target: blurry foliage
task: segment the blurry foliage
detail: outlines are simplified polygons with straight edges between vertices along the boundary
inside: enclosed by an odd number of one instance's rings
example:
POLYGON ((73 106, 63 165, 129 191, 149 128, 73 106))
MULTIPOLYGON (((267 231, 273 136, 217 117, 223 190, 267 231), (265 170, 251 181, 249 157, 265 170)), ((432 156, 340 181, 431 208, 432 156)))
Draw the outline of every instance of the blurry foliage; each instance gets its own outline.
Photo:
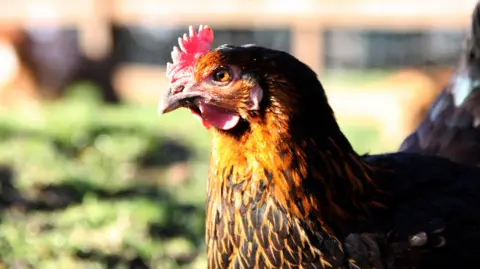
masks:
MULTIPOLYGON (((204 241, 205 189, 209 150, 208 133, 185 110, 163 116, 159 120, 155 107, 143 107, 130 105, 110 106, 102 104, 95 88, 88 84, 79 84, 70 88, 63 100, 43 105, 40 110, 13 110, 0 115, 0 251, 0 262, 8 268, 162 268, 169 269, 192 268, 206 268, 204 241), (165 173, 171 165, 179 162, 187 162, 191 168, 188 180, 179 185, 171 184, 165 173)), ((378 139, 372 128, 347 127, 343 128, 355 144, 366 150, 378 139)))
POLYGON ((167 128, 172 128, 182 123, 174 121, 161 124, 154 108, 120 106, 116 107, 102 105, 96 90, 86 83, 71 88, 62 101, 44 105, 40 111, 28 111, 16 110, 0 116, 0 205, 1 214, 0 241, 1 261, 10 268, 206 268, 203 248, 205 179, 201 176, 207 174, 207 134, 197 136, 206 142, 182 142, 182 132, 169 132, 171 137, 159 135, 167 128), (193 168, 190 178, 180 186, 172 185, 163 176, 165 171, 172 162, 189 162, 193 168))

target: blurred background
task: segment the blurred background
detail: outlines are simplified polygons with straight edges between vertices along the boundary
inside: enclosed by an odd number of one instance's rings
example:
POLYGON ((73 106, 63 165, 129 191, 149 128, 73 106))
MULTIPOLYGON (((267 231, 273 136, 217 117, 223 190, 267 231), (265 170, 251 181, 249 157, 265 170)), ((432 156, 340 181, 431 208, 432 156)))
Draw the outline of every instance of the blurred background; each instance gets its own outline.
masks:
POLYGON ((394 151, 424 115, 434 98, 447 83, 462 49, 462 43, 476 0, 402 0, 243 0, 69 0, 1 0, 0 12, 0 268, 207 268, 204 240, 205 188, 209 151, 209 135, 187 110, 157 117, 156 106, 162 91, 166 88, 165 65, 178 36, 187 30, 188 25, 209 24, 215 31, 215 45, 253 43, 290 52, 308 64, 319 74, 343 130, 359 153, 394 151))

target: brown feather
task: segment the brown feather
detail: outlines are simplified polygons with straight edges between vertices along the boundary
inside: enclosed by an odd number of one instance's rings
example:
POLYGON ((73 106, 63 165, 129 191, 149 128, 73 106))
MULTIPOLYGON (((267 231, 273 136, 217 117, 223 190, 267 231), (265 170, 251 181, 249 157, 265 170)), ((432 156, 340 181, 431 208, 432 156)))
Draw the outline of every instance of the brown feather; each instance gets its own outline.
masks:
POLYGON ((299 62, 273 51, 256 54, 229 53, 215 49, 199 59, 195 67, 195 81, 200 82, 221 66, 227 66, 241 70, 256 70, 258 78, 243 76, 226 87, 207 87, 214 99, 208 102, 237 111, 245 122, 233 130, 213 129, 212 151, 207 191, 206 241, 208 248, 208 264, 211 269, 227 268, 346 268, 354 265, 356 259, 348 259, 342 242, 337 236, 345 236, 344 225, 367 219, 372 210, 384 207, 386 196, 369 176, 374 169, 367 164, 355 152, 340 130, 328 105, 317 106, 316 102, 327 103, 322 87, 311 70, 299 62), (258 111, 248 111, 246 102, 252 89, 260 82, 263 92, 262 109, 258 111), (306 73, 296 73, 299 67, 306 73), (269 53, 273 53, 274 60, 269 59, 269 53))
POLYGON ((364 192, 364 182, 372 181, 368 177, 369 168, 355 158, 354 152, 345 156, 333 139, 329 139, 332 147, 328 152, 316 151, 323 164, 316 167, 308 165, 307 150, 308 144, 315 145, 315 141, 301 141, 296 145, 291 145, 295 140, 286 129, 288 118, 280 119, 275 111, 281 108, 274 108, 265 113, 264 117, 255 119, 262 124, 252 125, 250 130, 239 138, 217 132, 213 136, 212 163, 209 180, 207 208, 207 240, 209 256, 209 268, 263 268, 260 264, 275 268, 334 268, 343 266, 345 261, 339 258, 338 254, 343 252, 342 245, 336 237, 326 220, 356 218, 364 218, 368 213, 368 207, 382 207, 381 202, 371 200, 367 206, 351 198, 357 208, 357 216, 337 202, 339 196, 344 196, 332 184, 332 177, 342 177, 346 179, 345 188, 360 193, 364 192), (324 197, 309 192, 304 181, 307 177, 317 181, 318 188, 323 188, 324 197), (329 245, 322 241, 330 241, 329 245), (230 257, 228 262, 225 254, 230 257))

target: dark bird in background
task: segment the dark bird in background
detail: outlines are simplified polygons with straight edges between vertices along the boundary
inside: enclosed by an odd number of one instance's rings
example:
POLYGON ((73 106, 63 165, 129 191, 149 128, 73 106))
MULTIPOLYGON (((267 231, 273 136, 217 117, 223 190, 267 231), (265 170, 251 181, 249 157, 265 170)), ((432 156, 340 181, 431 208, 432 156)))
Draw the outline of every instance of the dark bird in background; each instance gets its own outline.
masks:
POLYGON ((415 130, 401 144, 399 151, 408 152, 416 152, 445 157, 457 162, 472 165, 480 165, 480 3, 478 3, 473 13, 471 25, 464 44, 464 51, 460 59, 458 66, 451 78, 450 82, 438 97, 429 110, 426 116, 415 130))
POLYGON ((477 168, 456 163, 444 158, 407 153, 398 153, 370 156, 359 156, 339 128, 322 86, 316 75, 310 68, 288 53, 252 45, 233 46, 224 45, 212 50, 213 33, 210 28, 201 26, 198 34, 190 27, 190 34, 179 39, 180 48, 175 47, 172 53, 173 63, 167 65, 167 75, 171 82, 159 106, 159 113, 167 113, 181 107, 188 108, 212 133, 212 151, 207 190, 206 238, 209 268, 302 268, 413 268, 479 268, 480 261, 480 172, 477 168))

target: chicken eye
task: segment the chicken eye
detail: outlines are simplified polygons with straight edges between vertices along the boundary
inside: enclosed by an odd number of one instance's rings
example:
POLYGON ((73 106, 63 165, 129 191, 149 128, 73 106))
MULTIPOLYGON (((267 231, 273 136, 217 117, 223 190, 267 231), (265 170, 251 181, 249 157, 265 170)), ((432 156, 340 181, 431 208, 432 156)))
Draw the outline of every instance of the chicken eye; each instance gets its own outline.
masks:
POLYGON ((224 83, 228 82, 231 78, 231 74, 229 69, 225 67, 220 67, 220 68, 214 71, 212 75, 213 80, 217 82, 224 83))

